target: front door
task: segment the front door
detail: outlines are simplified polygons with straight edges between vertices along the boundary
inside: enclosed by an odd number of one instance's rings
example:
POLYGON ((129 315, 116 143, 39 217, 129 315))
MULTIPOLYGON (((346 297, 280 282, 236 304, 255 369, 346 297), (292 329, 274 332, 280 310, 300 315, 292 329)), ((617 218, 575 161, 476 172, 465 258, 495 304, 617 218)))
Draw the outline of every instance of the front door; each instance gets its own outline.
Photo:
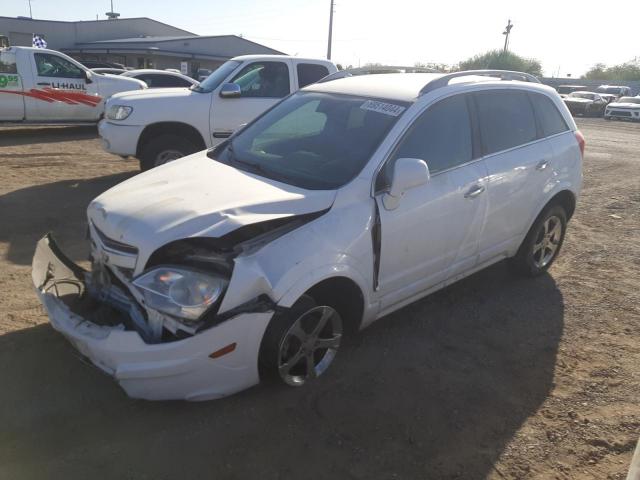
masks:
POLYGON ((99 107, 101 99, 98 93, 97 82, 88 83, 83 69, 66 59, 56 54, 35 51, 32 58, 32 71, 35 84, 31 90, 25 93, 25 106, 28 120, 69 121, 86 121, 97 120, 101 112, 99 107))
POLYGON ((230 81, 239 85, 241 89, 241 96, 237 98, 223 98, 218 96, 214 97, 211 110, 211 121, 212 140, 214 145, 230 135, 243 124, 252 120, 290 93, 292 84, 289 66, 288 62, 278 61, 259 61, 248 64, 236 75, 230 81))
POLYGON ((429 107, 413 124, 379 175, 376 184, 376 200, 380 216, 381 244, 378 288, 382 309, 388 308, 476 265, 477 261, 478 237, 483 225, 486 206, 486 169, 474 145, 468 103, 468 94, 451 96, 429 107), (432 176, 427 183, 406 191, 396 209, 386 210, 383 201, 384 191, 391 181, 394 161, 399 158, 417 158, 425 160, 432 176))

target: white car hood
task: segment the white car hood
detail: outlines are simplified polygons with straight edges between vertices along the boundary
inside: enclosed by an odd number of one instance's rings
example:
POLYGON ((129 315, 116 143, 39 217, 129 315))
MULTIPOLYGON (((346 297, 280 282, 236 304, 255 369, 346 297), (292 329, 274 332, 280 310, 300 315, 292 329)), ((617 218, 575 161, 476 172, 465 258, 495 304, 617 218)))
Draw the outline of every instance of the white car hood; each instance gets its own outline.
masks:
POLYGON ((621 103, 613 102, 607 105, 609 106, 607 107, 618 108, 639 109, 640 109, 640 104, 632 103, 621 103))
MULTIPOLYGON (((188 97, 192 95, 202 95, 192 91, 188 88, 184 87, 176 87, 174 88, 155 88, 151 89, 147 88, 143 90, 122 92, 113 96, 112 98, 117 100, 129 102, 144 101, 155 101, 160 98, 175 98, 188 97)), ((140 81, 136 79, 129 79, 132 80, 140 81)))
POLYGON ((244 225, 290 216, 321 211, 332 206, 336 191, 307 190, 281 183, 225 165, 207 157, 203 151, 140 174, 112 188, 92 201, 88 208, 88 215, 91 222, 110 238, 138 248, 143 257, 150 255, 155 249, 172 241, 190 237, 220 237, 244 225))

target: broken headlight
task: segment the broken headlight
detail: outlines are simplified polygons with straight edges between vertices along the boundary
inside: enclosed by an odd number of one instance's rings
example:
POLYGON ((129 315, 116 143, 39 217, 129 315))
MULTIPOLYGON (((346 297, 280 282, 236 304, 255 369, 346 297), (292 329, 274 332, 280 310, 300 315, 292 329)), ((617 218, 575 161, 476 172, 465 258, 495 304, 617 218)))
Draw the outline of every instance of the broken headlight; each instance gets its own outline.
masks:
POLYGON ((219 299, 227 285, 228 281, 222 277, 206 274, 185 268, 173 267, 158 267, 138 277, 133 283, 136 287, 142 291, 147 306, 159 311, 187 321, 196 321, 212 305, 219 299))

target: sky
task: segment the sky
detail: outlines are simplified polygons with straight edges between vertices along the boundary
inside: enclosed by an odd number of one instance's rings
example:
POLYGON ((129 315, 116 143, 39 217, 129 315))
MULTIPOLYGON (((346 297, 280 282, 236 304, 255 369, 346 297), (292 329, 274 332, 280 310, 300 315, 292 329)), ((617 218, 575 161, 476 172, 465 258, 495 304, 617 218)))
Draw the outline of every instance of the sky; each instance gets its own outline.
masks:
MULTIPOLYGON (((356 66, 368 63, 380 63, 390 65, 413 65, 417 62, 453 64, 490 49, 502 48, 504 40, 503 31, 508 19, 513 23, 509 48, 516 54, 541 60, 544 74, 551 76, 579 76, 596 63, 615 64, 626 62, 640 55, 636 28, 615 28, 615 34, 606 34, 607 26, 629 25, 623 12, 634 13, 639 5, 637 0, 618 0, 609 8, 593 8, 583 1, 571 0, 460 0, 450 1, 384 0, 335 0, 332 60, 337 63, 356 66)), ((236 34, 292 55, 326 57, 330 0, 114 0, 114 9, 124 17, 146 16, 203 35, 236 34)), ((31 0, 34 18, 60 20, 95 20, 96 14, 102 19, 111 6, 108 0, 31 0)), ((0 16, 29 15, 29 0, 0 0, 0 16)))

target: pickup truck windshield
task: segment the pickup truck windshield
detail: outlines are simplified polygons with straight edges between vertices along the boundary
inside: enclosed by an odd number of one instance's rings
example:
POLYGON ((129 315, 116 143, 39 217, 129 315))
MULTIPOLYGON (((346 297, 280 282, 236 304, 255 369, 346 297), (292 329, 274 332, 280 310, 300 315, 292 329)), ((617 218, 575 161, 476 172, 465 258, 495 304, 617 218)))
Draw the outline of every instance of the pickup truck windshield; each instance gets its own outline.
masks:
POLYGON ((303 188, 315 190, 328 190, 337 189, 351 180, 359 173, 388 132, 409 105, 405 102, 364 98, 355 96, 310 92, 298 92, 280 103, 231 139, 223 149, 215 149, 208 154, 211 158, 259 175, 303 188))
POLYGON ((220 66, 203 81, 198 85, 194 85, 191 90, 202 93, 208 93, 214 90, 238 67, 241 62, 229 60, 220 66))

